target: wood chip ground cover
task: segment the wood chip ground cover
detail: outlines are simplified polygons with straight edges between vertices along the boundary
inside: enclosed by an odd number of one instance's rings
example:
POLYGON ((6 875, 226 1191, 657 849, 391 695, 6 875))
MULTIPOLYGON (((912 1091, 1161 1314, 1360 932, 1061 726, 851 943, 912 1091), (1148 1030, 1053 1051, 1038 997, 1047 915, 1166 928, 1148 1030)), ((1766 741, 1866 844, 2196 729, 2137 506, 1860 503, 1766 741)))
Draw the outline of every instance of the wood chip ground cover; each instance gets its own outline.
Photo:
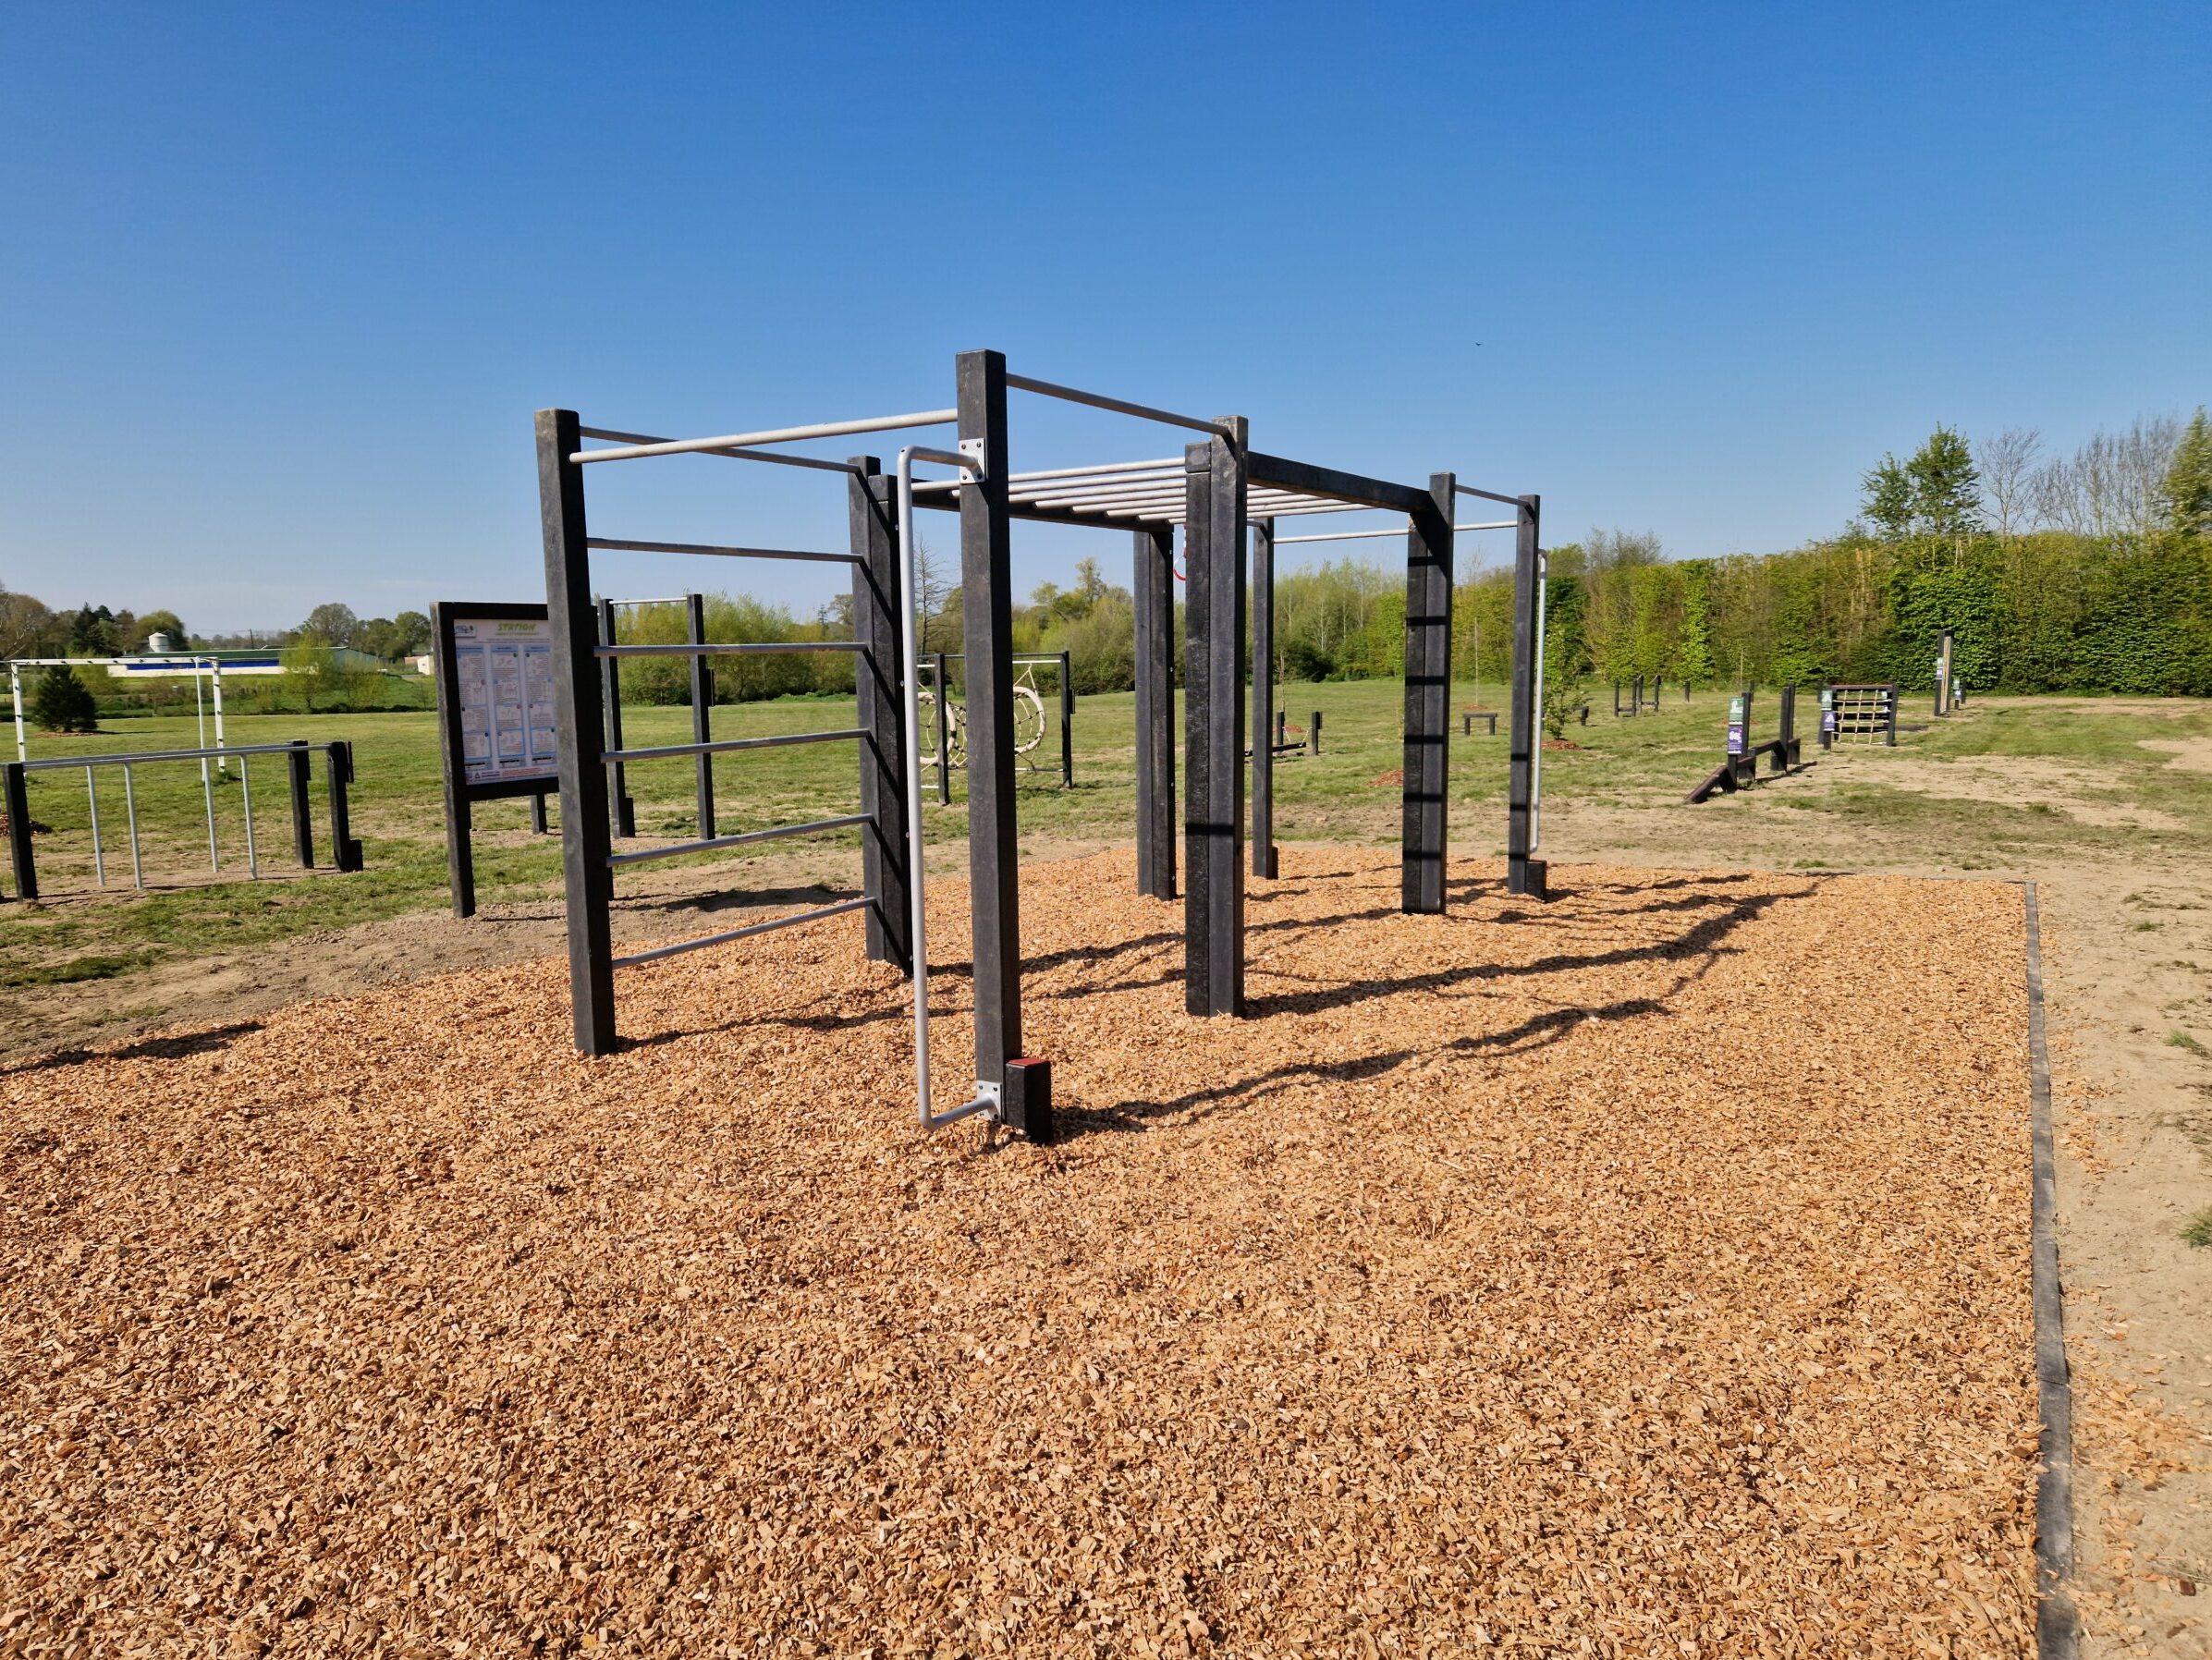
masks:
MULTIPOLYGON (((254 1023, 0 1074, 0 1653, 1460 1654, 1489 1646, 1575 1654, 2030 1654, 2033 1431, 2021 898, 2002 885, 1573 869, 1548 907, 1508 898, 1495 863, 1455 864, 1448 917, 1399 916, 1393 857, 1293 845, 1251 894, 1250 1020, 1193 1021, 1181 1013, 1179 906, 1136 898, 1126 855, 1024 871, 1028 1051, 1052 1056, 1069 1140, 1051 1149, 913 1129, 902 983, 863 958, 852 917, 624 972, 622 1055, 590 1062, 571 1053, 564 964, 539 961, 301 1006, 254 1023)), ((965 1077, 968 980, 942 968, 946 1075, 965 1077)), ((939 964, 965 959, 964 891, 932 889, 939 964)))

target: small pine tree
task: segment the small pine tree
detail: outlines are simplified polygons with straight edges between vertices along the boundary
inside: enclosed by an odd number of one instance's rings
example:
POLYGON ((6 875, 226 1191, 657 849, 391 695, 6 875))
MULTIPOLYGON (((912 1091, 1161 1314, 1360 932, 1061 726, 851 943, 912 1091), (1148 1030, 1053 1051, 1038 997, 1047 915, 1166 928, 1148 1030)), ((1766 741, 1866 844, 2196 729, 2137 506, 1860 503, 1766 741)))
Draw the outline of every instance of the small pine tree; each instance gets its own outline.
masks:
POLYGON ((32 715, 43 730, 57 733, 97 731, 97 709, 93 695, 69 666, 54 666, 47 669, 33 690, 32 715))
POLYGON ((2183 534, 2212 537, 2212 425, 2208 425, 2206 408, 2200 406, 2184 432, 2163 485, 2169 504, 2172 527, 2183 534))

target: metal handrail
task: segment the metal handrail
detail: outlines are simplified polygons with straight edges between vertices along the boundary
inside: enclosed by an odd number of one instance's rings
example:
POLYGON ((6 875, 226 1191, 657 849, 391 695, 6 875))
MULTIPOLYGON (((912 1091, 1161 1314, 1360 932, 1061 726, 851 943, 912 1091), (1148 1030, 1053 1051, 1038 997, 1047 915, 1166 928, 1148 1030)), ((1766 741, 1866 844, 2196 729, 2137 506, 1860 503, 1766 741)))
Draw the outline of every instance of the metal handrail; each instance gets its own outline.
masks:
POLYGON ((146 752, 111 753, 24 761, 12 763, 27 772, 111 765, 138 764, 163 761, 209 759, 267 753, 287 753, 300 746, 294 743, 251 745, 233 745, 202 749, 146 752))
POLYGON ((605 763, 619 763, 812 743, 863 738, 869 736, 864 728, 846 729, 717 740, 606 751, 600 757, 605 763))
POLYGON ((654 961, 687 952, 864 909, 874 902, 863 897, 748 926, 615 958, 612 966, 619 968, 654 961))
POLYGON ((690 655, 725 655, 808 652, 864 651, 866 646, 857 641, 785 641, 781 642, 699 642, 665 644, 601 645, 594 648, 597 658, 610 658, 690 655))
POLYGON ((824 833, 867 824, 870 821, 866 814, 851 814, 829 819, 702 839, 657 848, 608 855, 607 863, 612 867, 810 834, 824 833))

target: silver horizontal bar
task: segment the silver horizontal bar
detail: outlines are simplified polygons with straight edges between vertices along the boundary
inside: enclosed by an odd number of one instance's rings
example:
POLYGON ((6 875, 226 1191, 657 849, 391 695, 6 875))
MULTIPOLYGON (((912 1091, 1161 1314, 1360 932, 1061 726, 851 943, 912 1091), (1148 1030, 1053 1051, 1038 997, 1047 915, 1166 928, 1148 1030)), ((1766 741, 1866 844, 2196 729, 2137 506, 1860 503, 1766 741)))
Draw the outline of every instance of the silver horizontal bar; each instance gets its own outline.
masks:
POLYGON ((1458 494, 1496 502, 1505 505, 1520 507, 1520 499, 1462 484, 1455 484, 1455 489, 1458 494))
MULTIPOLYGON (((1186 461, 1178 458, 1158 460, 1100 464, 1081 467, 1008 473, 1008 480, 1009 486, 1045 481, 1097 478, 1103 480, 1118 475, 1154 473, 1182 473, 1186 469, 1186 461)), ((960 480, 927 482, 916 484, 917 489, 937 489, 957 487, 960 480)))
POLYGON ((952 423, 959 417, 956 409, 768 430, 713 437, 626 445, 600 450, 580 450, 568 457, 576 464, 691 453, 711 453, 771 443, 792 442, 881 431, 952 423))
POLYGON ((1225 424, 1201 420, 1112 397, 1008 372, 1004 379, 1009 387, 1223 436, 1233 436, 1233 431, 1225 424))
POLYGON ((301 747, 289 742, 244 746, 231 746, 164 751, 101 753, 17 762, 26 772, 96 766, 141 763, 173 760, 197 760, 263 754, 289 753, 301 747))
POLYGON ((682 953, 827 918, 862 909, 872 902, 862 897, 735 930, 727 931, 614 958, 612 967, 632 966, 667 958, 682 953))
POLYGON ((689 596, 679 596, 669 597, 606 600, 602 602, 615 608, 630 608, 685 604, 689 596))
POLYGON ((729 835, 648 849, 612 854, 606 860, 610 868, 682 855, 867 824, 870 821, 866 814, 857 814, 747 833, 729 835))
POLYGON ((640 540, 588 537, 586 546, 596 549, 715 556, 750 557, 812 562, 858 564, 857 556, 848 554, 759 548, 640 540))
POLYGON ((752 654, 818 651, 862 651, 866 649, 857 641, 780 641, 776 642, 714 642, 597 646, 594 653, 601 658, 694 655, 752 654))
POLYGON ((602 752, 602 761, 610 764, 653 760, 865 738, 865 728, 849 729, 705 741, 602 752))
POLYGON ((1519 529, 1519 519, 1514 520, 1491 521, 1476 523, 1456 524, 1452 527, 1455 531, 1472 531, 1519 529))
MULTIPOLYGON (((1361 539, 1376 539, 1399 536, 1410 533, 1405 528, 1337 532, 1276 538, 1277 545, 1294 543, 1361 539)), ((1455 532, 1518 529, 1518 520, 1463 524, 1456 524, 1451 527, 1455 532)))
MULTIPOLYGON (((847 462, 751 449, 731 449, 707 452, 736 458, 858 475, 862 470, 847 462)), ((626 433, 603 428, 580 427, 581 436, 634 446, 662 444, 669 441, 654 435, 626 433)))

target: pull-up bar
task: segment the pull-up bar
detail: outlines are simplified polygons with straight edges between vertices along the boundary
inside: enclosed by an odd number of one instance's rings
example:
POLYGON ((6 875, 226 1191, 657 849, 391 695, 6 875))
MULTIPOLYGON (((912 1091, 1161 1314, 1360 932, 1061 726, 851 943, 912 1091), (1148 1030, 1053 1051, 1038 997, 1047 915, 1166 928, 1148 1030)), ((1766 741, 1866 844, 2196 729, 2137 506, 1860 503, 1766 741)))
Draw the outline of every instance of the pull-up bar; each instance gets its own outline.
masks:
POLYGON ((1497 494, 1463 484, 1455 484, 1455 490, 1459 494, 1509 506, 1521 506, 1521 498, 1497 494))
POLYGON ((1227 424, 1199 419, 1009 372, 1003 377, 1008 387, 1227 437, 1235 438, 1234 429, 1227 424))
POLYGON ((958 409, 953 409, 769 430, 713 437, 626 445, 604 449, 573 451, 568 459, 578 464, 679 454, 724 452, 752 446, 834 437, 864 433, 953 423, 959 418, 958 409))
MULTIPOLYGON (((708 452, 734 458, 758 461, 857 475, 860 470, 846 462, 751 449, 731 449, 708 452)), ((580 435, 625 445, 642 446, 664 444, 670 441, 654 435, 634 433, 601 428, 580 427, 580 435)))
MULTIPOLYGON (((1391 529, 1326 533, 1274 538, 1277 546, 1294 543, 1398 537, 1408 533, 1402 529, 1391 529)), ((1451 528, 1455 532, 1518 529, 1518 520, 1460 524, 1454 524, 1451 528)), ((1251 517, 1259 518, 1264 516, 1254 512, 1251 517)))
MULTIPOLYGON (((691 555, 742 557, 849 564, 858 563, 854 555, 848 554, 688 543, 670 542, 587 537, 586 546, 600 550, 645 552, 691 555)), ((640 604, 667 603, 647 601, 640 604)))

